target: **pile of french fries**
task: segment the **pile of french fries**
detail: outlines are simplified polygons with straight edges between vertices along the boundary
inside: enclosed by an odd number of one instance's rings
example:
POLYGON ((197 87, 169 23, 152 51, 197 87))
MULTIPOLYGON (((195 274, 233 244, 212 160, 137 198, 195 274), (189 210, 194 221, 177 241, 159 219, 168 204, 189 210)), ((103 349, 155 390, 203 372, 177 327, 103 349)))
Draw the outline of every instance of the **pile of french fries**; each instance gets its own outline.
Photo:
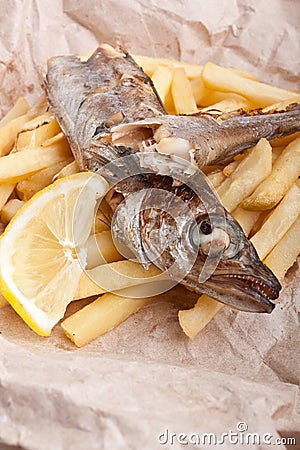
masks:
MULTIPOLYGON (((300 168, 300 132, 290 136, 269 142, 263 139, 253 148, 235 157, 228 165, 207 167, 204 172, 217 191, 224 206, 235 217, 251 240, 261 258, 271 269, 281 281, 300 253, 300 168)), ((20 98, 15 105, 0 122, 0 231, 2 232, 21 206, 35 194, 57 179, 79 172, 66 139, 43 97, 31 108, 24 98, 20 98)), ((74 300, 96 296, 100 296, 61 323, 66 334, 79 348, 119 325, 131 315, 156 299, 143 297, 146 287, 163 275, 154 265, 147 271, 140 264, 123 259, 114 246, 110 230, 111 210, 104 200, 98 211, 88 247, 88 263, 86 272, 82 273, 74 300), (130 298, 123 294, 125 288, 131 288, 135 298, 130 298), (95 241, 100 250, 95 252, 95 241), (120 296, 113 293, 119 291, 120 296)), ((280 110, 292 103, 300 103, 300 94, 259 82, 254 75, 234 69, 221 67, 209 62, 202 66, 161 58, 154 58, 135 55, 135 60, 151 78, 168 112, 189 114, 200 111, 220 114, 221 118, 238 109, 250 110, 259 107, 268 110, 280 110)), ((206 295, 202 295, 192 309, 179 311, 179 322, 186 335, 193 339, 208 324, 224 305, 206 295)), ((6 300, 0 295, 0 307, 7 305, 6 300)))

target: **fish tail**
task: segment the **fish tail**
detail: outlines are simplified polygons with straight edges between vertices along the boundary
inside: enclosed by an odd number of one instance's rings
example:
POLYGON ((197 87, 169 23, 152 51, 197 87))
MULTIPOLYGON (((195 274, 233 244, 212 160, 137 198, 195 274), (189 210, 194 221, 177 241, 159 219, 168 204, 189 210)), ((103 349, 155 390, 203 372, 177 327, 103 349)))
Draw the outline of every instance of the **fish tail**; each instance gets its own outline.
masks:
POLYGON ((222 133, 222 141, 223 149, 219 151, 219 156, 209 164, 223 162, 249 148, 255 145, 261 138, 265 138, 269 140, 295 133, 300 130, 300 104, 295 105, 290 105, 288 109, 284 111, 268 113, 258 113, 250 112, 249 115, 241 115, 232 117, 224 121, 220 126, 218 132, 222 133))

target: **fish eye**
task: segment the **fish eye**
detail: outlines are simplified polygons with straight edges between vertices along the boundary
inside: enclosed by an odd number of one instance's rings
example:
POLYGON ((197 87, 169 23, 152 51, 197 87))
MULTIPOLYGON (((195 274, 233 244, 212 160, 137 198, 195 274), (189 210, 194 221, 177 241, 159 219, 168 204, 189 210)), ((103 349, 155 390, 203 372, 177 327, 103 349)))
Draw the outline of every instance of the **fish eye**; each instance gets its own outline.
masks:
POLYGON ((208 235, 212 233, 213 227, 211 223, 208 219, 204 219, 199 225, 199 228, 201 232, 205 235, 208 235))
POLYGON ((229 259, 234 257, 239 250, 239 243, 231 226, 228 223, 225 230, 220 222, 211 217, 207 217, 192 226, 190 237, 192 245, 196 248, 203 254, 212 256, 216 255, 220 255, 222 259, 229 259))

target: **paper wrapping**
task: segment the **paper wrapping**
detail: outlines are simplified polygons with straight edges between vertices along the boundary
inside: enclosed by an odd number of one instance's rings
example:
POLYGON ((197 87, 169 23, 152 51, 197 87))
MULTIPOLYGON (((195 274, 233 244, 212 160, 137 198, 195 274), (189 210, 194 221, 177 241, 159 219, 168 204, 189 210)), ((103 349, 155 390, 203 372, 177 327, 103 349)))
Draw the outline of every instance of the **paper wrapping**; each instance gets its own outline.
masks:
MULTIPOLYGON (((177 318, 178 309, 191 306, 197 297, 179 286, 136 314, 115 330, 81 349, 76 349, 64 336, 58 325, 50 338, 42 338, 34 334, 8 306, 0 310, 0 448, 4 450, 10 445, 32 450, 89 449, 153 449, 206 448, 202 446, 178 444, 178 440, 164 445, 158 442, 159 433, 214 433, 219 435, 230 430, 236 432, 239 421, 247 424, 248 432, 295 438, 299 429, 299 401, 297 388, 299 383, 299 326, 297 320, 299 305, 299 269, 296 263, 286 278, 278 305, 271 315, 237 312, 225 307, 194 341, 190 341, 181 330, 177 318)), ((31 102, 40 94, 47 58, 59 54, 84 54, 93 50, 98 42, 121 43, 131 52, 154 56, 170 57, 201 64, 209 60, 220 64, 254 72, 263 81, 292 89, 298 89, 300 44, 299 36, 300 10, 298 0, 211 0, 207 2, 171 0, 83 0, 51 0, 11 0, 1 3, 0 32, 0 78, 2 87, 0 107, 0 117, 22 93, 31 102)), ((243 447, 227 441, 219 448, 230 449, 243 447)), ((246 446, 252 449, 271 448, 266 443, 246 446)), ((77 302, 68 309, 68 314, 80 306, 77 302)), ((289 448, 279 443, 276 448, 289 448)))

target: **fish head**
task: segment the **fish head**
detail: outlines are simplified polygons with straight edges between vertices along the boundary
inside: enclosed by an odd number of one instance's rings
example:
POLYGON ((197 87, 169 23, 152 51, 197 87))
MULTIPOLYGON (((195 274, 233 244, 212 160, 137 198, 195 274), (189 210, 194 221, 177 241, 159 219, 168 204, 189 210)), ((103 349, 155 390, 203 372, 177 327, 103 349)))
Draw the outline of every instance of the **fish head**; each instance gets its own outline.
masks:
POLYGON ((151 153, 135 153, 127 157, 128 161, 117 159, 113 162, 112 172, 116 173, 115 165, 122 165, 128 169, 135 167, 135 173, 126 173, 126 190, 120 182, 115 190, 124 194, 124 200, 115 211, 112 230, 117 247, 119 242, 125 247, 129 247, 132 255, 147 268, 151 262, 172 278, 199 294, 204 293, 236 309, 251 312, 271 312, 275 305, 271 302, 278 297, 281 287, 276 277, 261 261, 253 245, 247 238, 239 224, 224 208, 206 176, 196 167, 183 159, 150 152, 151 153))
POLYGON ((236 309, 249 312, 263 312, 270 313, 274 308, 272 301, 278 298, 281 287, 279 282, 271 270, 262 263, 252 243, 247 238, 239 225, 231 215, 225 212, 224 218, 213 214, 200 214, 190 230, 190 239, 198 253, 194 265, 184 279, 183 284, 196 291, 203 292, 236 309))

